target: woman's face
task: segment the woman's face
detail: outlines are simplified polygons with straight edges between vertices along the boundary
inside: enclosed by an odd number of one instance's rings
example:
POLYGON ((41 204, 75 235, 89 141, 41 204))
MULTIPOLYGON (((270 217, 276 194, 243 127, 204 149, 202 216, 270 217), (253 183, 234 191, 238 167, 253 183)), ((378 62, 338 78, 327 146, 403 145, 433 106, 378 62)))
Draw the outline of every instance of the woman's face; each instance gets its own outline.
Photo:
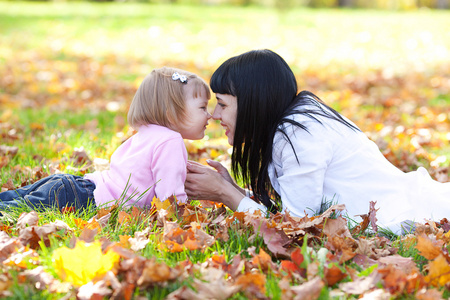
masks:
POLYGON ((221 94, 217 93, 216 96, 217 101, 212 118, 216 120, 220 120, 221 126, 225 129, 225 133, 228 138, 228 144, 233 145, 237 113, 237 97, 227 94, 221 94))

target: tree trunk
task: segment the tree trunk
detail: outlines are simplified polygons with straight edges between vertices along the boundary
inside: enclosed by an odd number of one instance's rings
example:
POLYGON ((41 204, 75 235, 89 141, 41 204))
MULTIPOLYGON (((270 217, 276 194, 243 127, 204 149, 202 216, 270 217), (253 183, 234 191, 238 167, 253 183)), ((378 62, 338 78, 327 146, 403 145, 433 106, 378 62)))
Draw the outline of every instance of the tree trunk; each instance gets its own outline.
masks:
POLYGON ((449 7, 449 0, 437 0, 436 4, 436 8, 441 9, 448 9, 449 7))
POLYGON ((338 6, 341 7, 352 7, 353 5, 353 0, 338 0, 338 6))

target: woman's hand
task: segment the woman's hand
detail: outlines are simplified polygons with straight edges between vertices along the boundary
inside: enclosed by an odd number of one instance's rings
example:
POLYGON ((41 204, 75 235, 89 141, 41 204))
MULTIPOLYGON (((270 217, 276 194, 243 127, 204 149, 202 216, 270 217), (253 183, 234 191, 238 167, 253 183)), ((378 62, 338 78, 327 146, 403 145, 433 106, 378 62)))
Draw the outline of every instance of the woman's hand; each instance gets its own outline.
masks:
POLYGON ((213 161, 208 161, 208 164, 212 166, 213 168, 208 167, 195 162, 189 161, 187 167, 187 175, 185 185, 185 191, 190 199, 209 200, 225 204, 227 206, 232 210, 236 210, 240 202, 245 197, 245 191, 241 188, 238 187, 229 174, 225 167, 223 167, 220 163, 213 161))

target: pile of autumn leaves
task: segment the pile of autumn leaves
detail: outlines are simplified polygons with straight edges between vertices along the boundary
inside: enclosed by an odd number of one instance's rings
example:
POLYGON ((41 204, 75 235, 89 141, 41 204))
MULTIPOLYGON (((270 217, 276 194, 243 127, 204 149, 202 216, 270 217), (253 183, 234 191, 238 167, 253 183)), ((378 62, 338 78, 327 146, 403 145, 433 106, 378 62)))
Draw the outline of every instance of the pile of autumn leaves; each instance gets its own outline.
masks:
MULTIPOLYGON (((360 217, 364 220, 350 231, 345 218, 338 216, 344 205, 335 205, 319 216, 298 218, 278 213, 267 218, 259 213, 252 214, 227 212, 223 206, 207 205, 176 204, 171 198, 163 202, 154 199, 152 208, 147 210, 134 208, 127 213, 115 206, 108 209, 102 209, 90 220, 74 219, 77 228, 72 228, 60 220, 39 226, 39 217, 36 212, 22 213, 13 227, 1 223, 0 242, 1 277, 0 290, 3 296, 7 296, 14 280, 12 274, 18 274, 17 281, 26 288, 44 289, 52 293, 62 293, 77 299, 96 299, 103 297, 115 299, 136 299, 136 290, 149 290, 178 282, 180 287, 168 295, 166 299, 226 299, 239 292, 252 299, 269 299, 266 292, 266 281, 268 277, 277 278, 282 299, 317 299, 327 286, 328 297, 347 297, 351 295, 372 296, 382 300, 394 297, 412 296, 418 299, 441 299, 443 289, 450 280, 450 257, 445 246, 450 240, 450 225, 445 219, 438 224, 431 221, 425 224, 418 224, 414 235, 403 236, 401 242, 406 247, 416 248, 428 262, 421 272, 411 257, 399 256, 393 241, 377 235, 375 202, 371 204, 368 214, 360 217), (173 267, 154 257, 146 258, 139 254, 149 243, 157 243, 160 251, 176 252, 189 251, 204 251, 217 241, 230 242, 229 229, 239 233, 251 233, 250 240, 261 237, 265 243, 258 251, 253 245, 241 254, 227 259, 223 254, 213 254, 203 262, 180 261, 173 267), (145 224, 144 230, 135 232, 133 236, 119 236, 120 241, 114 242, 97 234, 105 230, 114 217, 117 226, 130 226, 134 224, 145 224), (50 241, 70 239, 70 246, 55 249, 51 255, 55 277, 41 262, 37 249, 50 246, 50 241), (371 237, 361 235, 370 224, 372 231, 371 237), (81 232, 78 237, 74 232, 81 232)), ((72 213, 70 208, 63 213, 72 213)))

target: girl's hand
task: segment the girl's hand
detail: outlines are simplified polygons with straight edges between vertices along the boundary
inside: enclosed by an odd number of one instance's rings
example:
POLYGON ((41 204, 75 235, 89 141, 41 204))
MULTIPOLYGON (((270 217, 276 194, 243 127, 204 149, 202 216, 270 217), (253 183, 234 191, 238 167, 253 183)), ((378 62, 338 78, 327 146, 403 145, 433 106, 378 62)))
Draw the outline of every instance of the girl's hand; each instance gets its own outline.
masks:
POLYGON ((209 200, 225 204, 226 206, 235 211, 246 192, 242 189, 237 187, 226 169, 219 162, 207 162, 215 169, 190 161, 187 166, 187 175, 185 185, 185 191, 190 199, 205 200, 209 200))

